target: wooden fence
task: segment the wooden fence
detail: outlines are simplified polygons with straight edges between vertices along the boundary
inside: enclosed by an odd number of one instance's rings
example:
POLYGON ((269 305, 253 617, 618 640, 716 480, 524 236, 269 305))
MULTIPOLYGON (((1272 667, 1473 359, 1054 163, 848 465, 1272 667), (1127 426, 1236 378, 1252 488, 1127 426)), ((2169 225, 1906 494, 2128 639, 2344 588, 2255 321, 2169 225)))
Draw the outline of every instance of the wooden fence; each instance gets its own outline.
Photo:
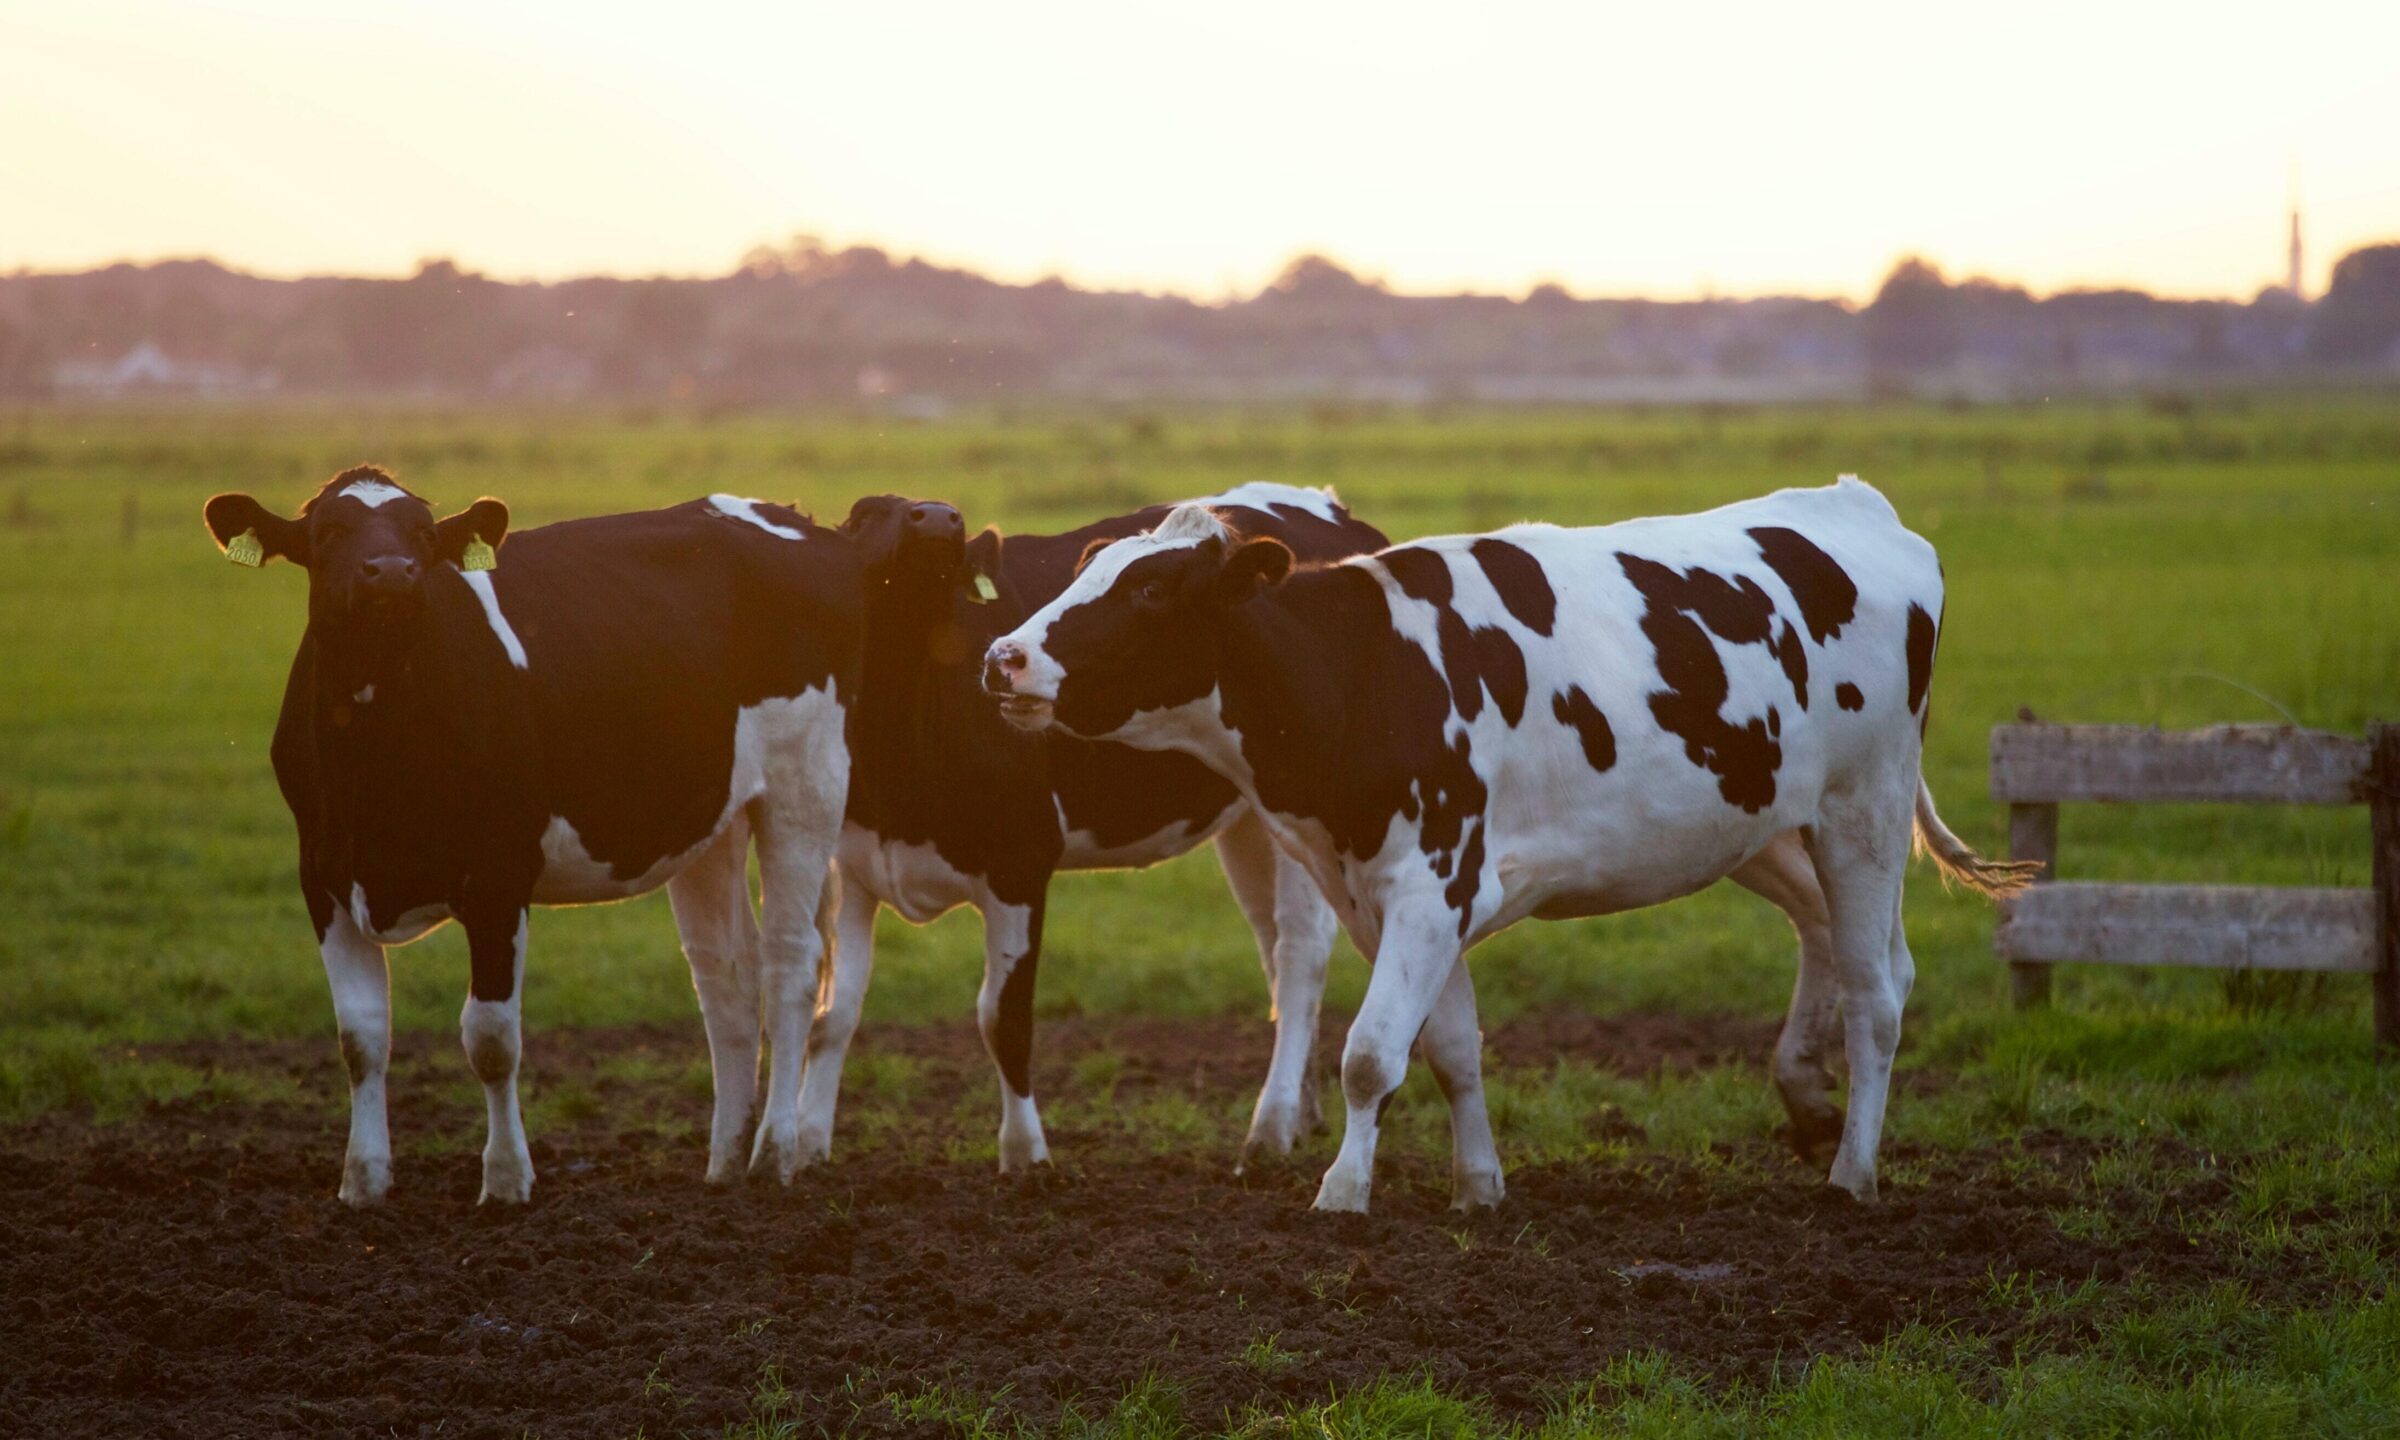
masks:
POLYGON ((2021 1007, 2047 1003, 2053 964, 2104 963, 2363 973, 2371 977, 2378 1055, 2400 1057, 2400 725, 2376 725, 2365 739, 2289 727, 2236 725, 2175 733, 2128 726, 2021 724, 1997 726, 1991 734, 1992 798, 2009 803, 2011 857, 2044 861, 2043 878, 2006 905, 1994 947, 2011 968, 2013 999, 2021 1007), (2360 805, 2370 810, 2372 889, 2107 884, 2056 880, 2059 805, 2064 802, 2360 805))

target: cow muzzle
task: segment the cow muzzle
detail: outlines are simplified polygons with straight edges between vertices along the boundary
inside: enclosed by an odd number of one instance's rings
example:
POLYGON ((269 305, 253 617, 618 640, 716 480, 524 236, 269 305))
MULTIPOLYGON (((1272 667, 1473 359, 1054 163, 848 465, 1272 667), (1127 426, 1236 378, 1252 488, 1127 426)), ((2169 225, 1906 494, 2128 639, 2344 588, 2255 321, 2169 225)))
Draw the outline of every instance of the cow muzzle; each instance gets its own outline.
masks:
POLYGON ((1054 696, 1039 694, 1034 688, 1033 665, 1025 646, 1014 640, 1004 639, 993 643, 987 650, 981 678, 984 691, 999 699, 1002 716, 1018 728, 1031 732, 1046 729, 1053 720, 1054 696))

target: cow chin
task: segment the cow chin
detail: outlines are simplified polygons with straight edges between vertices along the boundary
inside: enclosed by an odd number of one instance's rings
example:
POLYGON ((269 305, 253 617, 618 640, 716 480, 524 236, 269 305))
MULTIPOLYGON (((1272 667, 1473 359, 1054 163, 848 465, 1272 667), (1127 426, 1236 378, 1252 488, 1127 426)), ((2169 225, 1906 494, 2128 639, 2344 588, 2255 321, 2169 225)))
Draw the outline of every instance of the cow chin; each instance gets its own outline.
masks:
POLYGON ((1055 705, 1051 700, 1025 695, 1012 695, 999 701, 1000 713, 1012 726, 1029 733, 1037 733, 1048 729, 1055 721, 1055 705))

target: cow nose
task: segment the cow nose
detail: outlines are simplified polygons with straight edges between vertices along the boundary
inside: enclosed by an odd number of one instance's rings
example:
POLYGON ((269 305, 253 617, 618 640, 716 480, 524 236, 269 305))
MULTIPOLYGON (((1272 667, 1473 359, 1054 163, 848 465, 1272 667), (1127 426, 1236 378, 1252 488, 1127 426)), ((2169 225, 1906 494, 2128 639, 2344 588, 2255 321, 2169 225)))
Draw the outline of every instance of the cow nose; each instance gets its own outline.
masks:
POLYGON ((1026 669, 1026 657, 1022 646, 1015 642, 1006 640, 994 643, 987 652, 982 678, 983 687, 990 693, 1006 696, 1015 694, 1014 678, 1026 669))
POLYGON ((940 502, 922 502, 911 506, 907 514, 907 527, 912 534, 935 539, 954 538, 963 534, 963 519, 954 507, 940 502))
POLYGON ((414 586, 420 578, 420 564, 415 558, 404 556, 384 556, 366 559, 360 565, 360 581, 365 588, 374 593, 401 593, 414 586))

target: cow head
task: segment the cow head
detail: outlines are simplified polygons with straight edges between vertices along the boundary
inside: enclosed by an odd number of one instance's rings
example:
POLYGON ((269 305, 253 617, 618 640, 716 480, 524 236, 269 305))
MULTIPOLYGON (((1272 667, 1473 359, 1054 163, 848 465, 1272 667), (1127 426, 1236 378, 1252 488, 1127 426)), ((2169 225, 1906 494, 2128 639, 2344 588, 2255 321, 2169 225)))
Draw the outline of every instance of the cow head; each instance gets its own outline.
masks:
POLYGON ((428 504, 375 466, 348 469, 327 482, 293 519, 275 514, 246 493, 220 493, 206 502, 203 521, 218 544, 235 560, 254 565, 277 557, 306 568, 310 578, 309 626, 322 635, 370 639, 402 630, 422 612, 424 579, 437 564, 462 565, 471 546, 498 547, 506 537, 510 514, 502 502, 488 498, 437 522, 428 504))
POLYGON ((1060 596, 987 649, 982 682, 1012 722, 1031 731, 1054 725, 1089 739, 1136 739, 1126 731, 1137 716, 1204 698, 1216 687, 1222 616, 1287 575, 1294 557, 1275 539, 1240 540, 1204 505, 1178 507, 1154 530, 1089 550, 1077 575, 1060 596))
POLYGON ((872 597, 898 601, 911 607, 946 613, 953 594, 964 588, 972 594, 978 577, 989 574, 998 546, 998 532, 988 530, 969 541, 959 510, 943 502, 884 495, 859 499, 838 528, 855 546, 872 597))

